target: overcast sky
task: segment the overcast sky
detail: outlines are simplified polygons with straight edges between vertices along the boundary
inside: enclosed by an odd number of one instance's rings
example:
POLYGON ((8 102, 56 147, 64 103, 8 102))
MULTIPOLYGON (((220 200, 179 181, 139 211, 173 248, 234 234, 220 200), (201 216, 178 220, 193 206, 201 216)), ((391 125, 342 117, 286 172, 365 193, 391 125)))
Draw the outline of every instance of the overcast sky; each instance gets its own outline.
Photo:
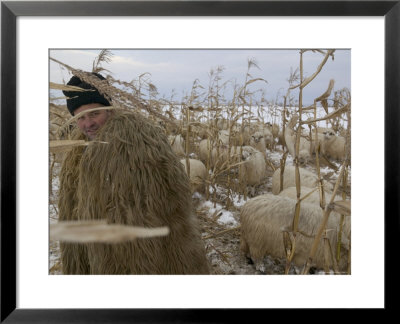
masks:
MULTIPOLYGON (((232 83, 244 85, 249 59, 255 60, 259 68, 251 68, 250 73, 252 77, 265 79, 268 83, 257 81, 251 85, 253 90, 261 89, 265 94, 266 100, 276 100, 282 102, 282 95, 286 94, 290 71, 299 67, 300 56, 298 49, 286 50, 275 49, 271 50, 251 49, 200 49, 196 50, 188 49, 125 49, 121 50, 109 49, 113 54, 110 63, 103 63, 102 66, 111 72, 113 77, 120 80, 129 82, 136 79, 143 73, 150 73, 151 82, 157 87, 159 97, 170 98, 173 90, 177 94, 173 97, 178 101, 186 94, 190 92, 193 83, 197 78, 204 89, 208 88, 210 71, 220 66, 224 68, 221 76, 223 81, 234 81, 228 84, 224 95, 227 100, 232 100, 232 83)), ((305 88, 303 94, 303 105, 312 104, 314 98, 318 97, 327 89, 330 78, 335 80, 334 91, 346 87, 351 89, 351 57, 350 50, 337 49, 334 54, 334 60, 329 59, 316 79, 305 88)), ((94 60, 102 50, 89 49, 63 50, 50 50, 50 56, 77 69, 91 71, 94 60)), ((303 55, 304 75, 306 77, 314 73, 323 58, 322 54, 308 51, 303 55)), ((68 82, 70 75, 56 63, 50 61, 50 81, 58 83, 68 82)), ((292 95, 298 101, 298 92, 293 90, 292 95)))

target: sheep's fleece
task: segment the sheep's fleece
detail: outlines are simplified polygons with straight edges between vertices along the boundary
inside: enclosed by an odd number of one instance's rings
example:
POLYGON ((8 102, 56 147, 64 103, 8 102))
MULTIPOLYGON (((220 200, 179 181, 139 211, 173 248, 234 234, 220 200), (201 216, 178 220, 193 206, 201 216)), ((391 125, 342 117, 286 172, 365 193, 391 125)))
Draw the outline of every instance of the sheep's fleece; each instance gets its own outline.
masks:
MULTIPOLYGON (((64 160, 60 176, 59 221, 106 219, 108 223, 114 223, 151 228, 155 227, 168 226, 170 230, 169 236, 139 239, 125 243, 106 244, 102 243, 79 244, 75 243, 60 243, 63 274, 209 274, 209 267, 196 218, 192 215, 191 196, 189 180, 177 156, 173 153, 166 136, 153 124, 137 113, 129 112, 115 112, 99 131, 96 140, 84 149, 80 148, 73 149, 64 160)), ((78 134, 77 138, 83 137, 78 134)))
MULTIPOLYGON (((243 206, 240 213, 241 229, 241 250, 255 262, 256 267, 260 267, 264 256, 269 255, 276 258, 285 258, 282 229, 290 230, 292 223, 295 210, 296 201, 287 197, 279 196, 268 193, 251 199, 243 206)), ((299 230, 312 236, 316 234, 323 217, 322 209, 318 205, 302 202, 301 205, 299 223, 299 230)), ((299 234, 296 238, 296 249, 292 262, 298 266, 303 266, 307 260, 313 241, 313 237, 307 237, 299 234)), ((339 218, 332 214, 329 218, 327 225, 327 236, 333 249, 336 245, 339 222, 339 218)), ((320 268, 324 267, 324 253, 323 244, 319 244, 314 260, 316 266, 320 268)), ((346 268, 347 262, 347 251, 342 247, 341 263, 339 266, 342 271, 346 268)), ((346 223, 344 232, 346 236, 349 235, 350 228, 346 223)))

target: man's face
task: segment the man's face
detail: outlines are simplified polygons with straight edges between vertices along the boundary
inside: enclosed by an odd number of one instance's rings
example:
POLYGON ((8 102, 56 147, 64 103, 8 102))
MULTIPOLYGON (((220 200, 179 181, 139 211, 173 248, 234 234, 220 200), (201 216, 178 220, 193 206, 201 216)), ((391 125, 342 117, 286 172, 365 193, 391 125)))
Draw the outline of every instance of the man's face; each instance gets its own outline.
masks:
MULTIPOLYGON (((112 112, 105 110, 98 110, 96 111, 92 111, 82 115, 77 120, 77 125, 82 132, 91 140, 95 138, 98 130, 102 127, 110 116, 112 112)), ((103 107, 103 104, 94 103, 83 105, 74 111, 74 116, 81 112, 94 108, 103 107)))

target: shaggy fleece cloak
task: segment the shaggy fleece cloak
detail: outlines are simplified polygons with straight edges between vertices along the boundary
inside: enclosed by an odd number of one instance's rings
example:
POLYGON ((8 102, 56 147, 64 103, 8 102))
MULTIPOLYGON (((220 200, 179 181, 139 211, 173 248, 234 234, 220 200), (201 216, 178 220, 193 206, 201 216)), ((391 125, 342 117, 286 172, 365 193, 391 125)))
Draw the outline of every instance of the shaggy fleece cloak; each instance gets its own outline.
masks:
POLYGON ((169 145, 166 137, 159 128, 152 124, 139 114, 130 112, 116 112, 99 131, 96 142, 92 142, 84 149, 80 148, 74 149, 66 156, 62 168, 60 178, 59 220, 90 220, 106 218, 107 222, 146 227, 169 226, 170 232, 166 237, 145 238, 123 243, 108 244, 100 243, 77 244, 73 243, 61 243, 61 255, 64 274, 208 274, 209 270, 204 247, 197 222, 192 213, 190 184, 183 167, 169 145))

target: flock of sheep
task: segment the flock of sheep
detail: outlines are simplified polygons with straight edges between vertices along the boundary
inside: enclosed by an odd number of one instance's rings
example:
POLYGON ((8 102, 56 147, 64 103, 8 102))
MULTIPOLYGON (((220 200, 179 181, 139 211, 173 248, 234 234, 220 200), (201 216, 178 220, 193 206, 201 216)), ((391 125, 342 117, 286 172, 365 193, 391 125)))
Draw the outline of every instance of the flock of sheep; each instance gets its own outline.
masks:
MULTIPOLYGON (((213 173, 217 164, 227 163, 236 167, 226 171, 232 173, 234 169, 238 174, 238 181, 245 183, 252 197, 240 208, 240 224, 241 228, 240 251, 254 263, 257 270, 265 272, 263 258, 268 255, 275 258, 285 258, 286 254, 282 237, 282 231, 289 231, 294 217, 297 199, 294 165, 286 164, 282 176, 280 168, 270 171, 271 176, 267 174, 271 164, 268 160, 268 153, 276 149, 279 145, 295 159, 296 126, 298 125, 298 115, 292 115, 283 132, 277 124, 255 122, 243 127, 237 126, 229 127, 229 122, 225 120, 212 121, 217 127, 217 136, 212 137, 209 132, 202 131, 208 127, 194 126, 191 135, 197 139, 191 144, 190 159, 185 158, 188 154, 185 140, 186 132, 170 134, 169 141, 173 150, 181 159, 186 171, 189 165, 192 190, 204 193, 209 183, 209 175, 213 173), (267 181, 272 182, 271 192, 256 195, 256 188, 267 181), (241 167, 241 173, 237 171, 241 167)), ((307 196, 301 203, 300 218, 298 228, 303 235, 297 235, 295 255, 292 260, 293 264, 301 268, 306 262, 317 230, 324 216, 324 211, 321 207, 317 173, 306 167, 312 165, 315 158, 315 152, 317 144, 322 154, 332 162, 342 162, 345 156, 346 139, 344 133, 339 134, 330 128, 319 127, 309 132, 303 128, 299 149, 301 197, 307 196)), ((325 239, 329 239, 330 246, 335 248, 340 245, 340 258, 336 259, 339 272, 349 273, 350 229, 350 217, 341 215, 333 211, 326 226, 325 239)), ((334 260, 328 260, 325 247, 321 243, 313 259, 313 265, 318 268, 334 264, 334 260)), ((325 181, 323 187, 326 199, 330 200, 334 187, 332 183, 325 181)), ((343 200, 342 196, 336 195, 335 200, 343 200)))
MULTIPOLYGON (((212 173, 219 172, 232 176, 236 184, 243 184, 250 199, 240 208, 240 251, 255 264, 256 270, 265 271, 263 260, 265 256, 285 259, 286 253, 283 242, 283 231, 290 231, 296 207, 297 197, 294 165, 286 164, 282 175, 280 168, 274 166, 269 157, 270 152, 288 153, 295 160, 295 146, 298 123, 298 116, 294 113, 283 130, 278 124, 258 122, 246 123, 243 127, 239 124, 230 124, 229 120, 223 119, 212 120, 207 123, 194 123, 189 130, 184 127, 162 127, 168 138, 172 149, 180 159, 185 170, 190 169, 190 179, 192 192, 205 193, 210 187, 212 173), (261 193, 257 192, 260 187, 265 188, 266 183, 271 184, 271 189, 261 193)), ((299 268, 305 264, 315 235, 324 215, 324 211, 321 207, 319 189, 319 179, 315 171, 315 150, 318 145, 321 153, 332 162, 342 162, 345 157, 346 141, 344 133, 328 128, 319 127, 315 129, 302 129, 301 134, 298 158, 300 165, 300 186, 301 197, 307 196, 301 203, 300 219, 298 227, 300 232, 305 234, 297 235, 295 254, 291 262, 299 268)), ((336 212, 331 212, 326 228, 325 238, 329 239, 331 247, 340 246, 340 256, 337 260, 337 265, 340 272, 349 273, 350 229, 350 217, 341 215, 336 212)), ((326 250, 321 243, 313 259, 314 266, 321 268, 327 265, 326 250)), ((333 191, 333 184, 324 180, 323 187, 326 196, 329 201, 333 191)), ((59 126, 50 123, 50 138, 54 138, 59 126)), ((334 200, 343 200, 342 196, 337 195, 334 200)), ((328 260, 328 264, 332 265, 335 260, 328 260)), ((65 115, 59 117, 65 120, 65 115)), ((345 199, 350 199, 349 194, 345 199)))

